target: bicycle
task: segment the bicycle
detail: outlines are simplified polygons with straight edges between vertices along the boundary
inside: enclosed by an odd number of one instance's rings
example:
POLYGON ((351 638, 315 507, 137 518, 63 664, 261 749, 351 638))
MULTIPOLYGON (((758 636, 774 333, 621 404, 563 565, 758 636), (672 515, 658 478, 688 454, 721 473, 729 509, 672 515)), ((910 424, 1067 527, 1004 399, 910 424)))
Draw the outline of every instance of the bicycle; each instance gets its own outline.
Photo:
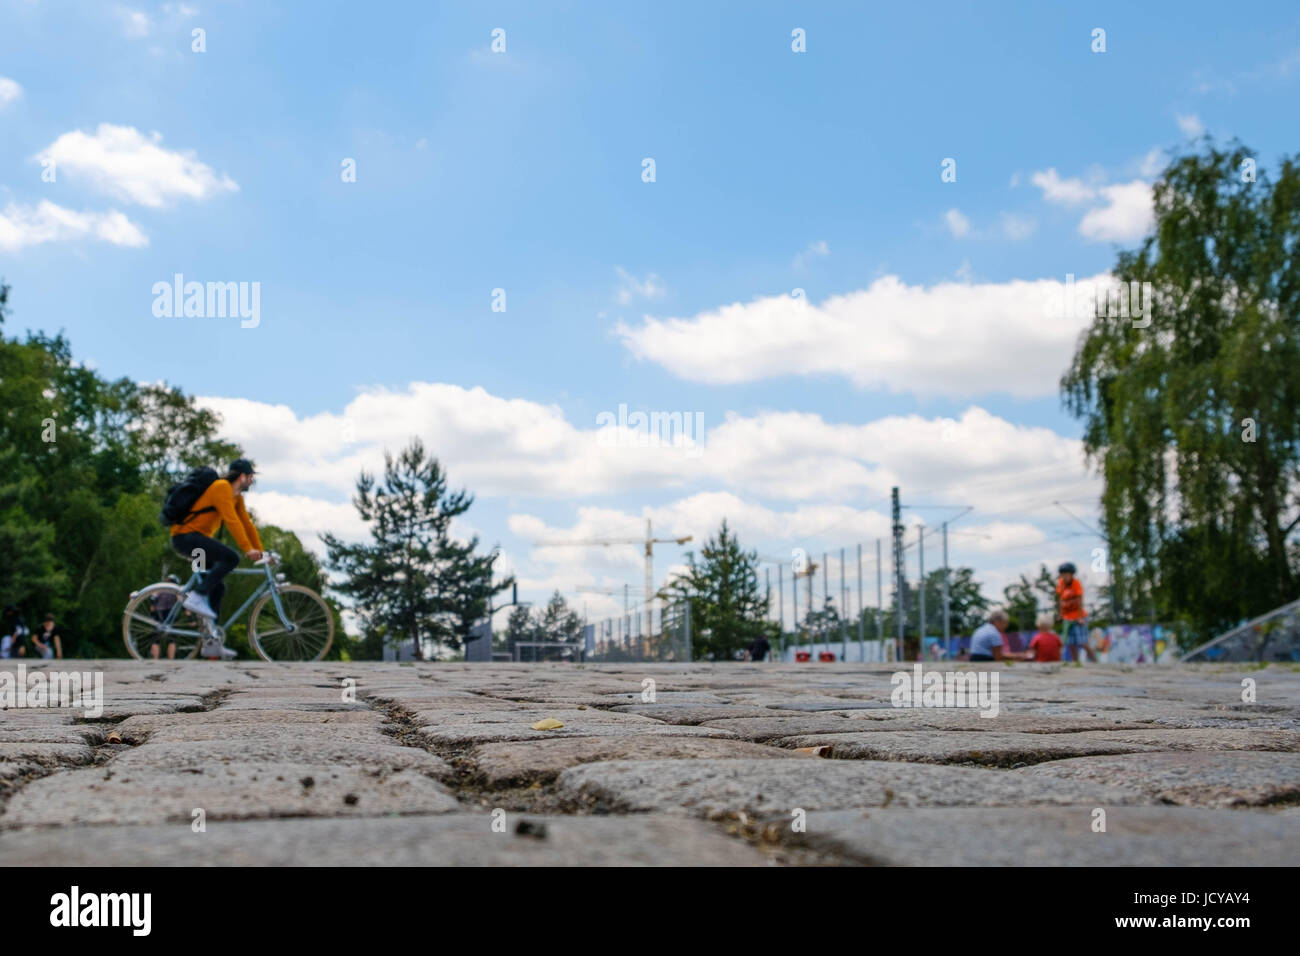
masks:
POLYGON ((332 610, 317 593, 306 587, 287 583, 284 574, 273 574, 272 568, 279 563, 279 555, 268 551, 255 570, 236 568, 229 573, 266 576, 250 597, 220 625, 182 608, 186 596, 202 579, 203 572, 195 572, 183 586, 163 581, 132 592, 123 614, 123 638, 130 656, 139 660, 150 659, 149 649, 155 642, 160 646, 176 644, 176 658, 195 658, 203 645, 224 647, 226 629, 251 606, 248 628, 249 646, 265 661, 317 661, 323 659, 332 644, 334 625, 332 610), (159 616, 154 610, 156 598, 166 593, 175 597, 170 607, 159 616))

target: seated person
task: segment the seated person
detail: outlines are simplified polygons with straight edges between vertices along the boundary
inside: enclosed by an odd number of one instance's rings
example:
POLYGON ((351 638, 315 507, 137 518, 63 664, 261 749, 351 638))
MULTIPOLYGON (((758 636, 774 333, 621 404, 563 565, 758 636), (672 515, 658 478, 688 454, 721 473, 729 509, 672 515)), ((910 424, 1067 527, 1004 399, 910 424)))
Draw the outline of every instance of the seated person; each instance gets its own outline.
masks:
POLYGON ((1036 622, 1038 631, 1030 641, 1029 649, 1024 656, 1025 660, 1040 662, 1061 662, 1062 639, 1052 630, 1055 621, 1053 613, 1047 612, 1038 615, 1036 622))
POLYGON ((974 662, 984 662, 1009 659, 1013 656, 1004 649, 1004 639, 1009 620, 1007 613, 1001 610, 994 610, 990 615, 988 621, 973 633, 969 661, 974 662))

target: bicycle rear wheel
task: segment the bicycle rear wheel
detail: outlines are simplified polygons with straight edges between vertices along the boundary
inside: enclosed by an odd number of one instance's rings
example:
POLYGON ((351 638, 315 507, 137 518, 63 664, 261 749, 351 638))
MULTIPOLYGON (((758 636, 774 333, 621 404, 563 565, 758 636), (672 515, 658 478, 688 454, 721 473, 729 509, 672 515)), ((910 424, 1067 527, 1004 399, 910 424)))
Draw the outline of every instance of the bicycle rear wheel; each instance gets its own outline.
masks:
POLYGON ((266 661, 317 661, 323 658, 331 646, 334 629, 333 615, 325 601, 311 589, 296 585, 280 585, 277 590, 284 615, 279 614, 270 592, 263 596, 252 609, 248 631, 250 645, 266 661))
POLYGON ((151 648, 157 642, 160 659, 167 659, 168 644, 176 644, 175 659, 195 658, 198 654, 202 638, 201 623, 195 615, 180 606, 185 591, 181 586, 164 581, 147 587, 135 593, 129 601, 123 613, 123 637, 128 653, 137 660, 152 659, 151 648), (173 594, 175 601, 169 613, 160 618, 154 615, 154 598, 166 593, 173 594))

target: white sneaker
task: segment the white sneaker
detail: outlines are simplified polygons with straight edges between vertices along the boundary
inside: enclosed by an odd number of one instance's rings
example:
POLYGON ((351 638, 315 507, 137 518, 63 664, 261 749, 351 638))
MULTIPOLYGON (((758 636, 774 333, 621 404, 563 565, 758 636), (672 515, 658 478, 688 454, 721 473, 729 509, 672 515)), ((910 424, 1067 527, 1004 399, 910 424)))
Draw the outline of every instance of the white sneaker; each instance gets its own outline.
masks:
POLYGON ((211 608, 207 599, 202 595, 197 592, 192 591, 186 597, 183 603, 183 608, 206 618, 215 620, 216 615, 211 608))
POLYGON ((224 646, 222 646, 221 651, 222 658, 227 660, 238 658, 238 653, 232 649, 224 646))
POLYGON ((200 657, 208 659, 213 659, 221 656, 224 649, 222 642, 217 637, 208 637, 203 640, 200 650, 200 657))

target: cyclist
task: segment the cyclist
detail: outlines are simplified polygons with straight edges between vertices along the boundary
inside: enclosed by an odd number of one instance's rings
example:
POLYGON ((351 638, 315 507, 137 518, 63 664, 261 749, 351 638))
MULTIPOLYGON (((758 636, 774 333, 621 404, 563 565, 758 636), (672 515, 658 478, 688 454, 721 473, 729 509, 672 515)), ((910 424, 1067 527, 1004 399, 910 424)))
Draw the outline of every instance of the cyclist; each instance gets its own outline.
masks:
POLYGON ((214 480, 198 498, 186 520, 171 527, 171 539, 174 550, 187 559, 192 559, 196 550, 201 554, 202 581, 187 595, 182 607, 211 621, 217 620, 224 591, 224 578, 240 562, 240 554, 213 538, 224 523, 251 562, 263 558, 259 534, 250 519, 243 500, 243 493, 254 484, 255 474, 251 461, 241 458, 232 462, 225 477, 214 480))

